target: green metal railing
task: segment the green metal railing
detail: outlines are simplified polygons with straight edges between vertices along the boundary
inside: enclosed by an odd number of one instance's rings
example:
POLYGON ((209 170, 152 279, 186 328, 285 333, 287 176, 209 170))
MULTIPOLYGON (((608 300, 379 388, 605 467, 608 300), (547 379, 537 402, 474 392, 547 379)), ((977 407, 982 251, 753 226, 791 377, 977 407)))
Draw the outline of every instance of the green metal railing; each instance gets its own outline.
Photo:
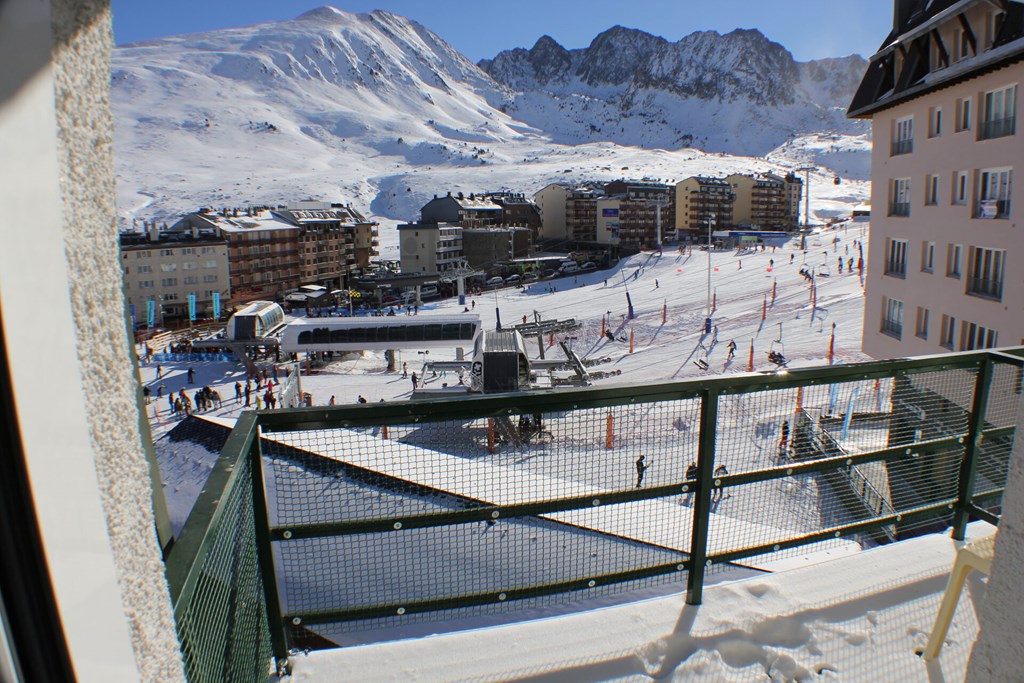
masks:
POLYGON ((1024 348, 729 376, 675 383, 251 413, 240 419, 167 565, 191 681, 213 678, 225 652, 242 651, 240 637, 264 671, 270 653, 286 669, 290 651, 338 646, 354 632, 529 608, 614 592, 685 584, 688 603, 700 603, 707 573, 737 566, 763 571, 812 552, 852 552, 864 545, 950 525, 961 540, 971 517, 997 523, 1020 394, 1024 348), (244 591, 246 611, 225 624, 244 591))

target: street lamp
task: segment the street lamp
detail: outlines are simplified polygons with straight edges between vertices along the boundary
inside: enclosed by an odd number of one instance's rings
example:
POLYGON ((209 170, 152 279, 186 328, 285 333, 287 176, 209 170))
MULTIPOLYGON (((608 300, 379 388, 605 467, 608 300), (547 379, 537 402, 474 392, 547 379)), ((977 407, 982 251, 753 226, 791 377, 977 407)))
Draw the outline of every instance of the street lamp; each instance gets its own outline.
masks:
POLYGON ((711 307, 711 275, 712 263, 711 259, 712 241, 712 223, 715 218, 715 213, 709 213, 708 218, 708 241, 707 248, 708 258, 707 281, 707 316, 705 320, 704 333, 709 334, 712 328, 711 307))

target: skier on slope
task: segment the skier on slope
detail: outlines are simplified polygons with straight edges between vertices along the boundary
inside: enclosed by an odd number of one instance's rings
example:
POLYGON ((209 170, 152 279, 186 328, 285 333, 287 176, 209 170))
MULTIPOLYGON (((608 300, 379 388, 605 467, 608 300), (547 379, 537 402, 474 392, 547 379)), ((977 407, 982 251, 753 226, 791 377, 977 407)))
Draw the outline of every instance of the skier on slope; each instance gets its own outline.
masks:
POLYGON ((637 479, 636 488, 640 488, 642 485, 646 470, 650 467, 653 462, 649 463, 645 462, 645 457, 642 453, 635 463, 637 474, 637 479))

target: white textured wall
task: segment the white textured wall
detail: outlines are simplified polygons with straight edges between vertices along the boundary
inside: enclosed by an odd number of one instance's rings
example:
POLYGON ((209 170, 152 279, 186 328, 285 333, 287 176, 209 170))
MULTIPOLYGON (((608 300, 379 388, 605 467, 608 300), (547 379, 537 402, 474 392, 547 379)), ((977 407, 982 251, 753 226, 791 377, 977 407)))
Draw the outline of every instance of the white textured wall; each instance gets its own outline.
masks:
POLYGON ((90 439, 96 458, 96 466, 123 605, 143 681, 183 681, 183 672, 162 558, 155 529, 149 467, 138 426, 137 376, 125 319, 117 233, 112 140, 113 122, 109 106, 110 54, 113 42, 108 1, 52 0, 51 13, 54 41, 53 58, 58 144, 70 291, 90 439))
POLYGON ((5 208, 0 251, 0 298, 19 427, 52 583, 76 678, 81 681, 180 681, 184 678, 154 521, 149 472, 139 428, 136 381, 124 317, 116 239, 111 115, 108 106, 111 36, 109 2, 81 0, 0 0, 0 151, 0 200, 5 208))
POLYGON ((981 629, 973 650, 968 670, 967 681, 1000 683, 1024 680, 1021 667, 1022 655, 1024 651, 1024 611, 1021 607, 1024 584, 1024 401, 1019 401, 1017 427, 1012 453, 1010 469, 997 542, 995 559, 985 596, 978 612, 981 629))

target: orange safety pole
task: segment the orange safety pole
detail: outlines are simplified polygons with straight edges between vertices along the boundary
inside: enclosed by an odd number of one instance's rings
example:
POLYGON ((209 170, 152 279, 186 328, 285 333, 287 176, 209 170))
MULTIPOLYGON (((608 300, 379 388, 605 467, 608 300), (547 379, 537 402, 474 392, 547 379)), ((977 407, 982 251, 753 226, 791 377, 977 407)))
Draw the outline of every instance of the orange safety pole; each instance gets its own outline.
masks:
POLYGON ((663 304, 663 305, 662 325, 667 323, 667 302, 666 300, 663 304))
POLYGON ((608 412, 606 419, 606 434, 605 447, 609 450, 613 449, 614 433, 614 419, 612 414, 608 412))
POLYGON ((748 366, 748 372, 754 372, 754 342, 752 338, 750 348, 748 366))
POLYGON ((630 330, 629 343, 629 353, 633 353, 634 349, 634 333, 632 329, 630 330))
POLYGON ((834 354, 834 349, 835 335, 834 330, 831 335, 829 344, 827 357, 829 366, 833 364, 834 354))
POLYGON ((553 333, 549 333, 549 347, 553 346, 554 344, 554 340, 553 333))
POLYGON ((382 438, 385 439, 389 439, 389 433, 388 426, 383 424, 382 429, 382 438))
POLYGON ((606 319, 604 315, 602 315, 601 326, 601 338, 605 337, 606 333, 606 319))
POLYGON ((799 386, 797 389, 796 403, 796 407, 797 411, 802 410, 803 406, 803 386, 799 386))
POLYGON ((777 287, 777 279, 773 279, 772 296, 772 303, 773 305, 776 299, 777 287))
POLYGON ((765 296, 763 302, 761 318, 761 321, 765 321, 766 319, 767 300, 767 296, 765 296))
POLYGON ((495 439, 494 418, 488 418, 487 441, 488 453, 493 455, 496 451, 495 444, 495 439))

